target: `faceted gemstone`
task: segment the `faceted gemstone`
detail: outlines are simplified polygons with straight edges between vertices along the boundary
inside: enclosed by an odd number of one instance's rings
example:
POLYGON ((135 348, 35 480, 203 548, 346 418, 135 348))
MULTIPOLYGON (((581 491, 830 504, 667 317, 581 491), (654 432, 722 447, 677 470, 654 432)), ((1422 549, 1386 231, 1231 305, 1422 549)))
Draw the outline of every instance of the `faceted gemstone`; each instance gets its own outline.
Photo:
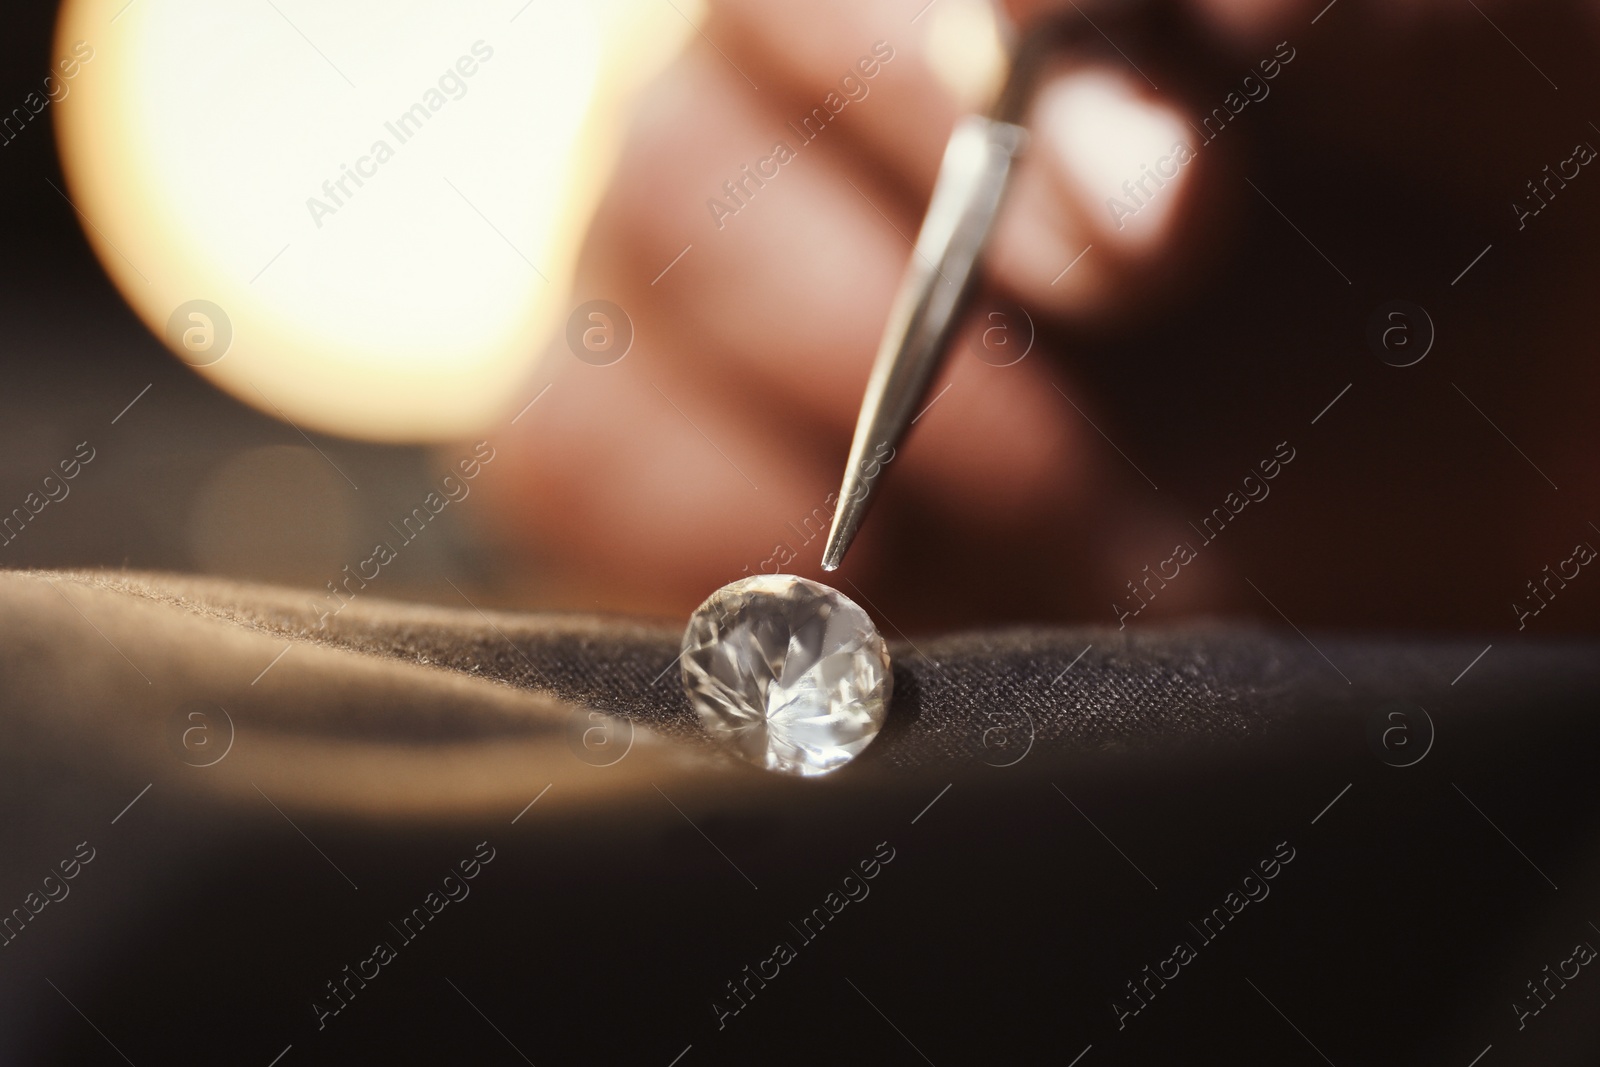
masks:
POLYGON ((717 591, 694 612, 683 638, 681 668, 686 692, 706 731, 739 756, 768 770, 807 776, 829 773, 856 757, 875 738, 886 716, 892 683, 887 647, 865 612, 851 600, 822 584, 791 575, 762 575, 741 579, 717 591))

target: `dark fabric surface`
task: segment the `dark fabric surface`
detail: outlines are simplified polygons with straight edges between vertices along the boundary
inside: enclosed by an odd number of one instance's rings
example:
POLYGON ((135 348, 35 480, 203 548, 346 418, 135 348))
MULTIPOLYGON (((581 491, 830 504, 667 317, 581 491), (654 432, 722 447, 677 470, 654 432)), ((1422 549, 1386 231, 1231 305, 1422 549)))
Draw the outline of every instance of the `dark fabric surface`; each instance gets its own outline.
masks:
MULTIPOLYGON (((1359 638, 1208 626, 1166 631, 1018 630, 896 640, 892 724, 861 760, 823 781, 789 781, 725 759, 699 736, 672 668, 676 626, 410 606, 358 598, 321 627, 305 593, 151 574, 0 574, 0 808, 6 815, 0 904, 19 907, 82 841, 95 850, 69 888, 0 949, 0 1061, 11 1063, 357 1062, 938 1063, 1460 1063, 1600 1063, 1600 980, 1587 965, 1538 1005, 1528 989, 1586 942, 1600 946, 1600 808, 1593 765, 1600 748, 1600 658, 1594 644, 1359 638), (210 767, 184 760, 179 711, 195 700, 227 709, 231 749, 210 767), (1426 708, 1434 736, 1409 767, 1374 738, 1374 716, 1395 699, 1426 708), (486 840, 496 858, 412 940, 396 925, 486 840), (388 939, 397 954, 336 1013, 327 987, 388 939), (1180 942, 1194 957, 1161 980, 1180 942)), ((1428 731, 1412 712, 1407 737, 1421 746, 1428 731)))
MULTIPOLYGON (((1447 712, 1469 691, 1473 701, 1507 695, 1536 679, 1541 693, 1600 693, 1600 655, 1590 642, 1505 643, 1475 664, 1488 641, 1348 638, 1203 623, 1179 629, 1017 628, 910 640, 889 630, 896 691, 890 724, 869 750, 870 758, 898 768, 1006 762, 1031 740, 1041 751, 1160 746, 1253 737, 1317 715, 1359 713, 1401 697, 1447 712), (1451 683, 1472 663, 1472 688, 1457 691, 1451 683)), ((682 626, 615 618, 485 613, 466 600, 455 610, 355 599, 337 613, 322 614, 339 601, 275 588, 198 579, 108 572, 81 574, 77 582, 275 636, 510 684, 631 721, 687 745, 707 745, 686 700, 675 664, 682 626)), ((392 724, 362 721, 319 723, 321 730, 376 728, 381 736, 392 724)))

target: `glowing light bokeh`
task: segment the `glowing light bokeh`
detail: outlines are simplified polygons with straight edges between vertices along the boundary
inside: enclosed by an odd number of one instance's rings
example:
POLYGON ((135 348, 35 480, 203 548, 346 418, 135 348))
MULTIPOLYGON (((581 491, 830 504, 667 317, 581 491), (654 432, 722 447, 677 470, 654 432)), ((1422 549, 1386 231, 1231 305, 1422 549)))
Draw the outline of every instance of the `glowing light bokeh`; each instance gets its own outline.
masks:
POLYGON ((307 427, 380 440, 429 440, 466 434, 512 404, 541 343, 560 318, 572 259, 601 178, 622 96, 689 27, 642 14, 634 0, 518 0, 482 5, 356 0, 330 5, 297 0, 64 0, 57 31, 56 51, 65 57, 79 40, 93 48, 54 107, 68 191, 102 263, 139 317, 202 374, 245 401, 307 427), (194 301, 208 301, 225 312, 232 336, 226 355, 209 363, 170 339, 169 318, 194 301))

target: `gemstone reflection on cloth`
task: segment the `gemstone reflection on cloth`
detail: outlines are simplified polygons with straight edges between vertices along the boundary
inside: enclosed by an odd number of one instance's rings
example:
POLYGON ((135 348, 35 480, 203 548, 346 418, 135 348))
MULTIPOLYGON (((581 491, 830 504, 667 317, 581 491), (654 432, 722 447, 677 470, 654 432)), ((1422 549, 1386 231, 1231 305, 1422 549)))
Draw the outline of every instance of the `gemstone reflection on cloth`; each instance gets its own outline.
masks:
POLYGON ((819 583, 789 575, 760 575, 733 582, 714 593, 692 615, 682 642, 681 672, 688 697, 706 731, 740 757, 772 771, 807 776, 828 773, 855 758, 877 734, 885 719, 893 682, 885 643, 865 612, 847 597, 819 583))

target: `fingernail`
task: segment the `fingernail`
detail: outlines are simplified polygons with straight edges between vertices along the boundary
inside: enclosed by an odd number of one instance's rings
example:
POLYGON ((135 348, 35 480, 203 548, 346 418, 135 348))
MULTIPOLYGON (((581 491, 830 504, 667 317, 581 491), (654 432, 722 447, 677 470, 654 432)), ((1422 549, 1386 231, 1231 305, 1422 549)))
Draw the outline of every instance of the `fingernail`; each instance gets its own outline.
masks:
POLYGON ((1035 104, 1035 125, 1055 170, 1079 205, 1083 217, 1104 241, 1137 255, 1156 250, 1171 232, 1196 153, 1191 132, 1178 112, 1149 99, 1127 75, 1107 69, 1089 69, 1058 77, 1044 86, 1035 104))

